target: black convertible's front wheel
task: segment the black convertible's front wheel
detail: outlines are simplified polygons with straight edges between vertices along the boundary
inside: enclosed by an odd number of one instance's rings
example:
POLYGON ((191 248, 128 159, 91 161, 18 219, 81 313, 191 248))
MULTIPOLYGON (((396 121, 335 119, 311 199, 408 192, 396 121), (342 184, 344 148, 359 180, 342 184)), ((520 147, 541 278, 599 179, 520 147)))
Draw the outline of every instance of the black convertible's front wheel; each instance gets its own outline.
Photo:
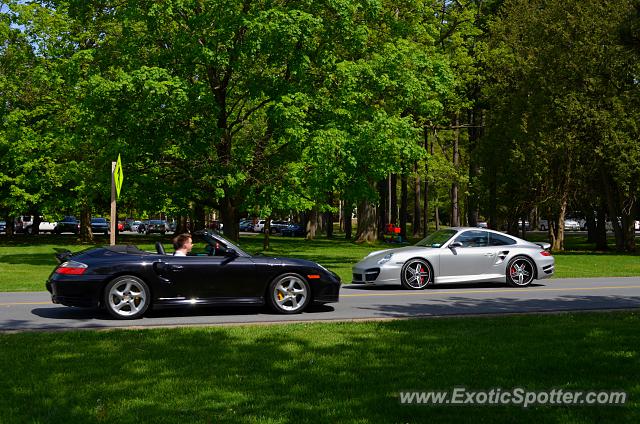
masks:
POLYGON ((302 312, 310 302, 311 298, 310 288, 307 282, 300 275, 294 274, 286 274, 276 278, 269 286, 267 294, 267 300, 272 309, 279 313, 289 314, 293 314, 302 312))

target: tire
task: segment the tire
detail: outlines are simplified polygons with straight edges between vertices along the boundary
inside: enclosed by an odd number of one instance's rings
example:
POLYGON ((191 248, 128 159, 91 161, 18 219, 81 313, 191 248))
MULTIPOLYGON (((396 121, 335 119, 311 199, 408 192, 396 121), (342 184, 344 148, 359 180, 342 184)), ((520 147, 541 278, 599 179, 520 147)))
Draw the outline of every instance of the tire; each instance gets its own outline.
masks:
POLYGON ((506 280, 509 285, 513 287, 525 287, 530 285, 535 278, 535 267, 533 261, 527 257, 523 256, 517 256, 509 261, 506 271, 506 280))
POLYGON ((302 312, 311 301, 311 293, 310 286, 303 277, 297 274, 284 274, 277 277, 272 281, 267 290, 266 296, 268 304, 275 312, 285 314, 294 314, 302 312))
POLYGON ((407 261, 403 266, 401 272, 401 283, 404 288, 412 290, 424 290, 428 285, 433 284, 433 271, 431 265, 426 260, 418 258, 414 258, 407 261))
POLYGON ((150 291, 147 285, 144 281, 137 277, 129 275, 125 275, 116 278, 106 285, 104 292, 104 305, 111 316, 120 319, 124 319, 128 320, 140 318, 145 313, 151 302, 150 291))
POLYGON ((26 228, 26 233, 29 235, 33 235, 33 230, 32 226, 30 226, 26 228))

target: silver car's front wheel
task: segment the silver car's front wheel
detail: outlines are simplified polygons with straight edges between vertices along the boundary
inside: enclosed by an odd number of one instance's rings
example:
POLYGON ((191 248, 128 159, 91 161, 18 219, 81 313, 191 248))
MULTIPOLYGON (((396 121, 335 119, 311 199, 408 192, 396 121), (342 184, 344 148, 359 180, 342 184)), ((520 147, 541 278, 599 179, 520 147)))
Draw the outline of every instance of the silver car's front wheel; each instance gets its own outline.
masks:
POLYGON ((425 260, 419 259, 411 259, 405 263, 401 271, 401 283, 404 288, 415 290, 421 290, 427 287, 433 280, 433 276, 430 265, 425 260))
POLYGON ((134 276, 122 276, 115 279, 108 284, 105 289, 105 306, 109 313, 116 318, 121 319, 135 319, 141 317, 147 309, 150 303, 150 293, 148 287, 144 281, 134 276))
POLYGON ((288 314, 301 313, 310 301, 310 288, 307 282, 300 276, 296 274, 288 274, 276 278, 270 285, 268 291, 268 300, 270 305, 276 312, 288 314))
POLYGON ((519 256, 514 258, 509 262, 506 273, 507 281, 509 285, 516 287, 524 287, 530 285, 534 279, 535 275, 534 267, 533 263, 530 259, 523 256, 519 256))

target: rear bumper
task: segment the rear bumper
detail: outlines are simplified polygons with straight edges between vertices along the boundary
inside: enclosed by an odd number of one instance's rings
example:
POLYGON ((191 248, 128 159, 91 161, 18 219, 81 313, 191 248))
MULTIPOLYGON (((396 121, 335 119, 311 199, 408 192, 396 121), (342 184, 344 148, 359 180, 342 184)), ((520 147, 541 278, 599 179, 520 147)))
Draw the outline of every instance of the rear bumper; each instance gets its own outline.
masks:
POLYGON ((46 288, 52 295, 52 303, 61 304, 66 306, 95 307, 99 306, 104 282, 104 276, 83 276, 83 280, 78 280, 78 276, 62 276, 58 274, 53 274, 46 283, 46 288))

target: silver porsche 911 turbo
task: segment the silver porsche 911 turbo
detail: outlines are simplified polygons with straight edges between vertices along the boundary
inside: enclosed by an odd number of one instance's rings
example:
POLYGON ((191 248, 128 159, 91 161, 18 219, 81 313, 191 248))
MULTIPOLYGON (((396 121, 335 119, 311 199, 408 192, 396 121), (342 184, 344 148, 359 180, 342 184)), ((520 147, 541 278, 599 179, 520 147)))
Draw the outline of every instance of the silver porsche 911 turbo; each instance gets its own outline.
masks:
POLYGON ((524 287, 530 285, 534 279, 543 279, 551 277, 554 272, 554 259, 549 251, 550 243, 533 243, 492 230, 476 228, 452 228, 436 231, 413 246, 375 251, 353 266, 353 283, 373 285, 378 284, 400 284, 405 288, 418 290, 423 289, 431 284, 469 282, 504 282, 515 287, 524 287))

